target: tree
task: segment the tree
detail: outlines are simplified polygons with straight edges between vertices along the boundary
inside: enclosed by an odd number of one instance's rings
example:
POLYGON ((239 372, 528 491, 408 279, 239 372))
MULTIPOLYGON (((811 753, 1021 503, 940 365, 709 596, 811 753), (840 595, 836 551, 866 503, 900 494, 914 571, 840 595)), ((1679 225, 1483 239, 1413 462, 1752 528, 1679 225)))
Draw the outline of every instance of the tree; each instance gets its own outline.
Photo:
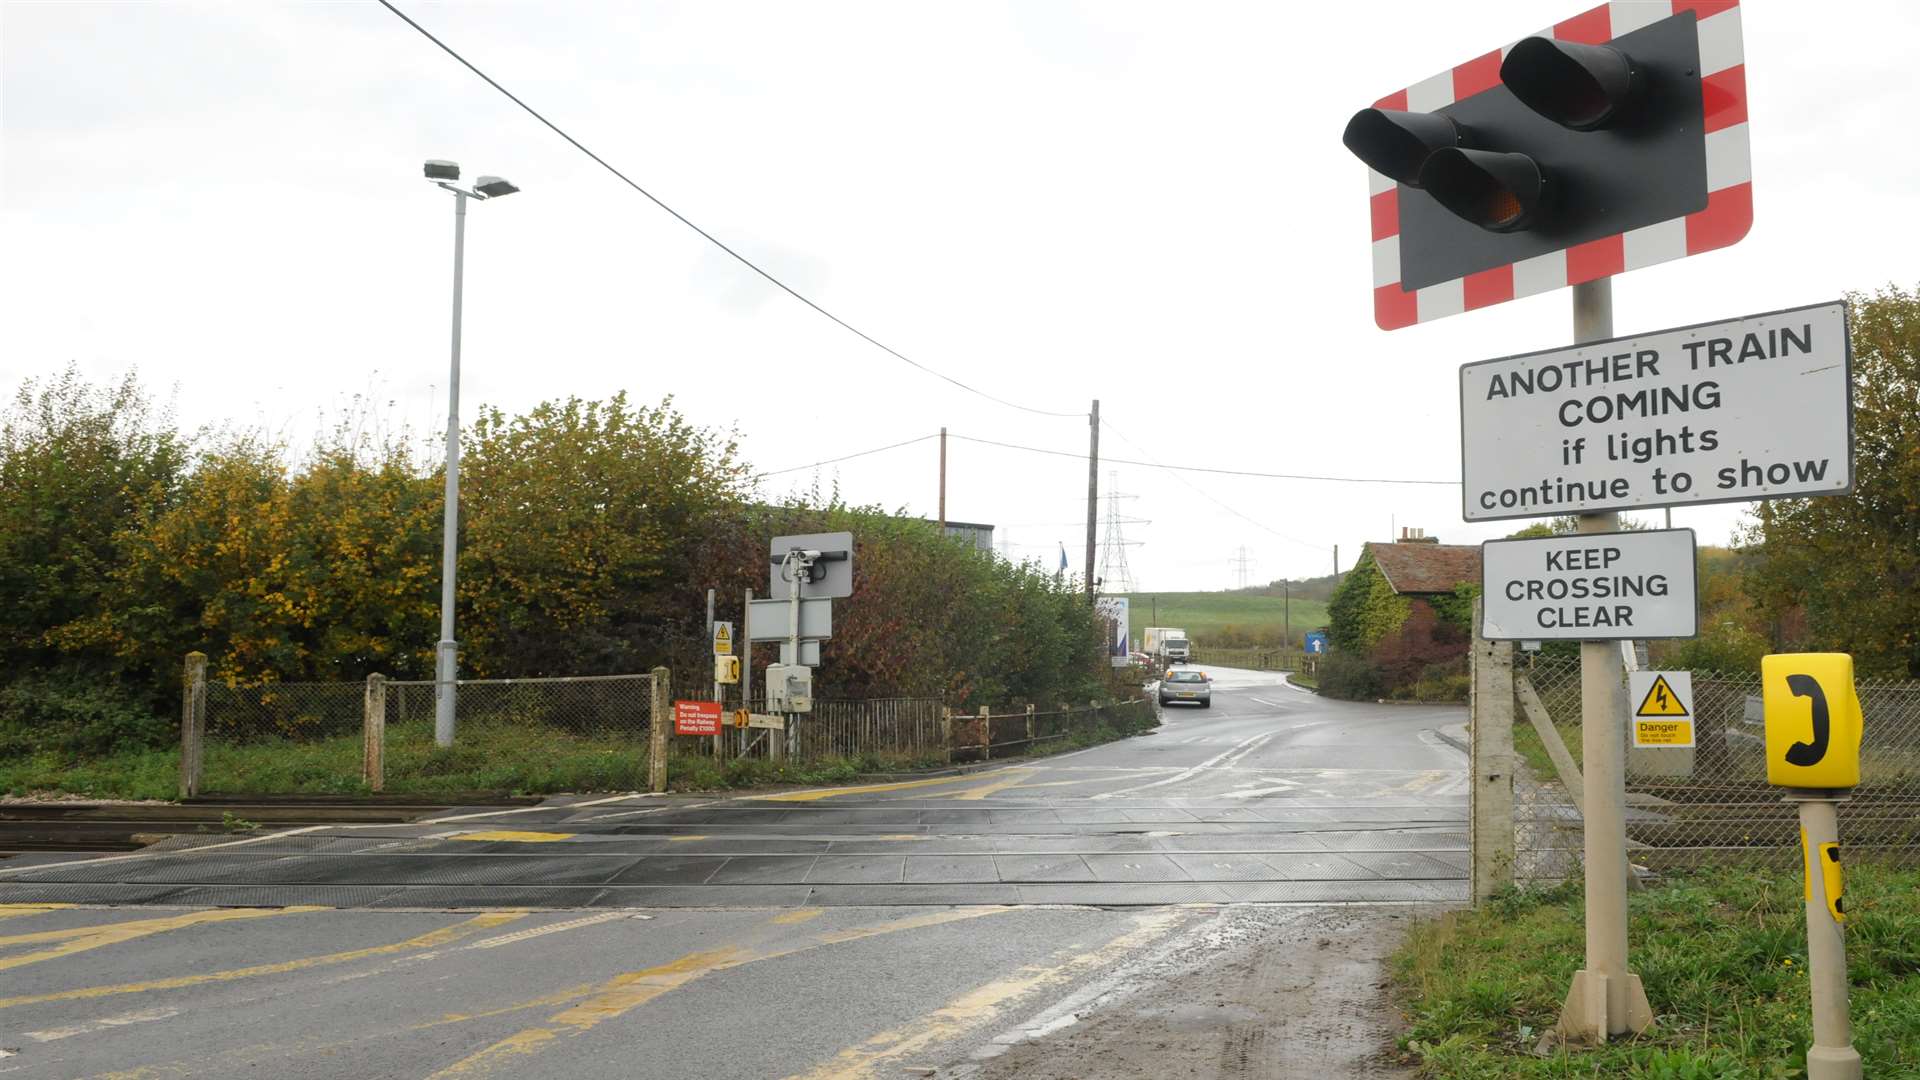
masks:
POLYGON ((1779 628, 1804 620, 1804 631, 1777 633, 1776 648, 1812 647, 1851 652, 1861 672, 1920 679, 1920 292, 1891 286, 1872 294, 1849 294, 1849 325, 1853 352, 1855 488, 1849 495, 1762 503, 1745 541, 1757 549, 1758 563, 1750 588, 1779 628))
POLYGON ((112 386, 92 386, 72 366, 47 383, 29 381, 21 387, 0 428, 0 661, 11 671, 75 660, 95 664, 106 659, 71 629, 98 613, 112 572, 122 559, 123 528, 132 520, 171 505, 178 496, 189 450, 164 413, 156 413, 131 372, 112 386))

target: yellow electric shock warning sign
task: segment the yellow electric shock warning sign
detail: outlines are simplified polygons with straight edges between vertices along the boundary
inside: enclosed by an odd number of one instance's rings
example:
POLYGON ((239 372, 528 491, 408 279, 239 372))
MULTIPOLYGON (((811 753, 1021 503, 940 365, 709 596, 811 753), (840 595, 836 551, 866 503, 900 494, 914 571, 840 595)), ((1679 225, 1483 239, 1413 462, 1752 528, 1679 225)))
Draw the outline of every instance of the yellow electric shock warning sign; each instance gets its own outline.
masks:
POLYGON ((1632 742, 1635 747, 1694 747, 1695 737, 1692 709, 1691 672, 1659 672, 1637 671, 1629 673, 1629 699, 1636 702, 1632 719, 1632 742))
POLYGON ((1644 696, 1635 714, 1639 717, 1684 717, 1689 715, 1687 708, 1675 694, 1663 673, 1656 673, 1652 685, 1644 696))

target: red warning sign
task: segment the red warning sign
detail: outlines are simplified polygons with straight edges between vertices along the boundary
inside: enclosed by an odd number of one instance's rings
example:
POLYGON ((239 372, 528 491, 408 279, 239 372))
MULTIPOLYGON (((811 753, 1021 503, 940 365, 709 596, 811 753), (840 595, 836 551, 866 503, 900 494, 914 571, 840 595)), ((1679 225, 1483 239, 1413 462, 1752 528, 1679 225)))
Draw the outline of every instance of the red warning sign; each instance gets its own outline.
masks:
POLYGON ((679 735, 718 735, 721 731, 722 708, 720 703, 708 701, 680 700, 674 702, 674 732, 679 735))

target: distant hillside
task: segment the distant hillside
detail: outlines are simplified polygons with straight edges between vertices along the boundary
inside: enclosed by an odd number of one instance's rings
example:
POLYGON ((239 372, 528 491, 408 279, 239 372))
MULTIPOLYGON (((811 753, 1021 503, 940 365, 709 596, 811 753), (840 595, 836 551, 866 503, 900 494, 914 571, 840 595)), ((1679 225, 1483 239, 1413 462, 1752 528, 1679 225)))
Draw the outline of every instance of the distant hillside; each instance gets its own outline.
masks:
POLYGON ((1272 581, 1265 585, 1227 591, 1236 595, 1257 595, 1279 597, 1289 593, 1294 601, 1307 600, 1323 603, 1329 602, 1333 592, 1345 575, 1330 574, 1312 578, 1292 580, 1286 587, 1279 581, 1272 581))
POLYGON ((1285 635, 1285 617, 1290 610, 1292 641, 1297 647, 1305 631, 1325 626, 1328 618, 1324 600, 1304 599, 1295 594, 1288 605, 1276 587, 1270 595, 1264 590, 1217 592, 1129 593, 1129 620, 1136 647, 1144 628, 1151 625, 1183 627, 1201 645, 1225 646, 1242 645, 1280 645, 1285 635))

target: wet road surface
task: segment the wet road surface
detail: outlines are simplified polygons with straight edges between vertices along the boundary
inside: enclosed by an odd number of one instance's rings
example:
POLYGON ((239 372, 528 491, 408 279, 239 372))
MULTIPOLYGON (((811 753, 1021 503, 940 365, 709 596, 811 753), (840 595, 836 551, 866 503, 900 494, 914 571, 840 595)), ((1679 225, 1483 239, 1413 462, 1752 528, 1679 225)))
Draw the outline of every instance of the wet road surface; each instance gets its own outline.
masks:
POLYGON ((861 1077, 949 1065, 1076 1021, 1083 1005, 1157 982, 1250 935, 1283 933, 1291 911, 1266 904, 1455 902, 1465 898, 1465 755, 1440 735, 1464 710, 1327 702, 1253 674, 1223 673, 1212 709, 1170 708, 1158 732, 1089 750, 944 777, 736 798, 598 797, 527 809, 457 812, 406 825, 329 827, 108 858, 0 865, 0 1049, 0 1076, 356 1076, 861 1077))

